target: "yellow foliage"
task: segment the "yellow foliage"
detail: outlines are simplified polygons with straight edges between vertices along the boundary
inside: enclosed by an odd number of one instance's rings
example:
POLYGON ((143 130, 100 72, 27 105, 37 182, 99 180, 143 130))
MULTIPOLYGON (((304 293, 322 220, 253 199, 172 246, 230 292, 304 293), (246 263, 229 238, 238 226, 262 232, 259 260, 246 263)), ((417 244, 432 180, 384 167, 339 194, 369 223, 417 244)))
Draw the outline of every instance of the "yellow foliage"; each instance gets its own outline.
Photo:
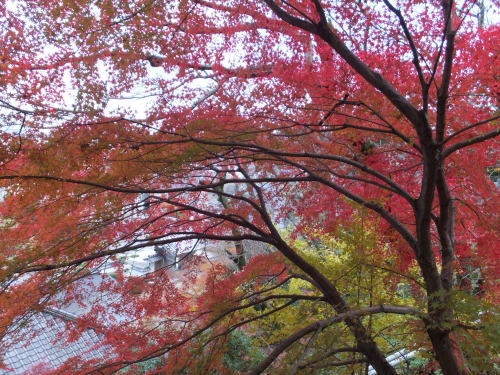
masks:
MULTIPOLYGON (((360 220, 335 236, 313 232, 293 241, 285 234, 293 245, 295 251, 316 268, 332 282, 342 295, 352 310, 383 304, 390 305, 402 305, 420 308, 413 296, 413 288, 418 288, 418 280, 413 280, 412 275, 407 278, 391 268, 390 256, 383 258, 380 253, 390 254, 386 244, 380 243, 375 233, 360 220)), ((251 329, 262 347, 269 347, 279 342, 300 329, 317 321, 337 315, 332 307, 323 301, 299 300, 289 307, 256 322, 251 329)), ((297 370, 296 374, 314 374, 314 366, 301 370, 296 368, 298 361, 302 363, 318 359, 333 348, 356 347, 351 331, 342 322, 328 327, 312 337, 308 337, 290 347, 277 369, 271 370, 271 374, 279 374, 297 370), (314 342, 308 345, 309 340, 314 342)), ((423 341, 414 334, 421 330, 420 322, 411 317, 391 314, 366 315, 362 320, 383 351, 390 353, 402 347, 409 349, 421 347, 423 341)), ((295 278, 268 294, 315 296, 321 296, 320 291, 307 281, 299 278, 295 278)), ((365 368, 365 364, 354 364, 343 368, 335 368, 335 374, 341 374, 361 371, 365 368)), ((329 361, 343 361, 360 357, 351 352, 343 352, 331 357, 329 361)), ((281 306, 284 300, 273 300, 266 305, 266 311, 281 306)), ((300 271, 290 264, 290 268, 299 275, 300 271)))

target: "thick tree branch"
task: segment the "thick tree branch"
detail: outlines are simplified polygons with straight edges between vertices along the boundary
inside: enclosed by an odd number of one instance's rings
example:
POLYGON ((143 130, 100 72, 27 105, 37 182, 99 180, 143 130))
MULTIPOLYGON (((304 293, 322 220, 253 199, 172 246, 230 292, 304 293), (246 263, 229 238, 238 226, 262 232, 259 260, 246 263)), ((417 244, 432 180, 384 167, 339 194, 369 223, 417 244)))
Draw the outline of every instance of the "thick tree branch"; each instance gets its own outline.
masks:
MULTIPOLYGON (((308 366, 306 367, 311 367, 311 369, 322 369, 330 367, 339 367, 363 363, 367 363, 367 360, 364 358, 358 358, 360 359, 346 360, 345 361, 327 362, 327 363, 315 366, 308 366)), ((305 367, 300 367, 303 368, 307 368, 305 367)))
POLYGON ((447 149, 444 150, 441 157, 442 160, 446 158, 455 152, 463 148, 479 143, 483 142, 490 139, 495 138, 500 135, 500 128, 495 130, 487 133, 480 136, 475 137, 465 141, 457 143, 447 149))
POLYGON ((496 120, 500 118, 500 116, 498 115, 475 123, 467 126, 457 131, 446 138, 444 140, 441 145, 443 145, 462 133, 477 127, 491 122, 496 120))
POLYGON ((341 353, 359 353, 360 351, 358 348, 354 347, 348 347, 346 348, 340 348, 331 350, 317 359, 310 361, 299 366, 300 369, 313 366, 326 359, 336 354, 341 353))
MULTIPOLYGON (((226 184, 237 183, 247 183, 254 182, 258 183, 263 182, 275 183, 296 182, 301 182, 312 181, 312 177, 296 177, 274 178, 253 178, 249 180, 243 179, 220 179, 218 182, 209 184, 202 184, 194 186, 186 186, 179 188, 160 189, 140 188, 134 188, 115 186, 88 181, 47 175, 0 175, 0 180, 31 180, 45 180, 82 185, 93 187, 108 191, 131 194, 163 194, 189 192, 198 192, 207 191, 215 194, 216 192, 209 190, 226 184)), ((237 197, 243 200, 245 197, 237 197)))
POLYGON ((280 157, 285 157, 300 158, 330 160, 350 165, 362 171, 375 177, 395 189, 395 191, 411 204, 415 204, 415 199, 399 185, 389 178, 381 173, 357 161, 344 157, 335 155, 304 152, 292 152, 280 151, 255 144, 235 142, 226 142, 198 139, 193 139, 193 142, 203 144, 238 148, 252 150, 256 150, 268 155, 280 157))
MULTIPOLYGON (((279 251, 312 279, 325 297, 325 301, 332 305, 339 314, 348 311, 348 306, 342 296, 334 285, 315 267, 308 262, 303 258, 282 239, 269 214, 266 207, 264 196, 261 189, 256 183, 251 183, 252 186, 256 192, 261 206, 263 210, 261 214, 263 219, 275 240, 274 245, 279 251)), ((374 368, 391 374, 395 372, 378 348, 366 329, 357 317, 346 319, 346 324, 348 325, 356 339, 357 344, 363 351, 374 368)), ((247 179, 251 176, 239 165, 239 170, 247 179)))
POLYGON ((314 33, 316 29, 315 25, 298 18, 291 15, 285 11, 280 7, 272 0, 263 0, 266 4, 277 16, 289 24, 302 29, 309 32, 314 33))
POLYGON ((408 243, 414 250, 417 246, 417 240, 405 226, 400 222, 389 212, 379 204, 371 201, 369 201, 358 195, 353 193, 347 189, 318 175, 307 168, 299 164, 283 158, 280 159, 305 171, 306 172, 317 181, 326 186, 334 190, 355 202, 377 213, 389 223, 408 243))
MULTIPOLYGON (((165 347, 159 348, 136 360, 119 361, 107 364, 96 369, 88 372, 85 374, 91 374, 97 371, 112 367, 119 366, 123 368, 132 364, 145 362, 146 361, 163 355, 183 345, 211 329, 216 324, 229 315, 241 310, 251 308, 268 300, 274 299, 273 295, 268 297, 253 301, 249 303, 230 308, 219 314, 208 323, 187 337, 174 344, 165 347)), ((224 331, 210 337, 207 341, 212 341, 219 337, 224 336, 242 326, 260 319, 264 318, 284 309, 303 297, 307 297, 308 296, 294 295, 289 296, 278 296, 277 299, 283 299, 285 298, 289 300, 283 304, 265 313, 249 318, 243 320, 236 324, 232 325, 224 331)), ((200 314, 197 318, 210 312, 209 310, 200 314)))
POLYGON ((400 93, 387 81, 381 75, 370 68, 353 53, 330 28, 325 16, 322 14, 323 10, 319 1, 315 1, 317 11, 320 16, 320 21, 317 25, 313 25, 292 16, 279 7, 271 0, 265 0, 266 3, 275 14, 286 23, 317 35, 333 48, 349 65, 369 83, 382 92, 385 96, 410 122, 416 129, 419 134, 423 134, 430 131, 427 127, 427 122, 420 112, 400 93))
POLYGON ((429 87, 424 77, 423 73, 422 68, 419 62, 419 54, 416 46, 407 24, 400 10, 395 7, 391 4, 389 0, 383 0, 386 5, 389 9, 392 12, 396 15, 399 21, 404 34, 409 44, 413 57, 412 62, 415 67, 420 83, 422 92, 423 102, 423 107, 424 111, 427 111, 428 99, 428 91, 429 87))
POLYGON ((448 291, 453 287, 453 278, 455 255, 454 247, 455 239, 455 210, 454 201, 451 195, 444 169, 438 170, 437 184, 436 186, 439 197, 439 203, 440 215, 437 224, 441 247, 441 256, 442 260, 441 269, 441 280, 444 288, 448 291))
POLYGON ((428 319, 424 314, 413 308, 404 306, 395 306, 380 305, 371 307, 363 309, 350 311, 345 313, 339 314, 331 318, 318 321, 299 330, 279 343, 269 355, 257 366, 245 375, 259 375, 282 353, 290 346, 303 337, 315 331, 324 329, 330 325, 350 319, 363 316, 382 313, 413 315, 427 321, 428 319))
POLYGON ((438 90, 438 98, 436 108, 437 113, 436 116, 436 142, 440 144, 443 140, 445 132, 446 121, 447 105, 449 90, 452 74, 453 60, 455 49, 455 42, 456 30, 453 29, 452 15, 453 9, 453 1, 442 1, 445 24, 445 28, 444 30, 446 42, 446 46, 444 58, 444 64, 441 84, 438 90))
POLYGON ((98 253, 75 259, 71 261, 54 264, 39 264, 24 266, 15 270, 14 273, 22 274, 35 272, 46 271, 75 266, 98 259, 127 252, 157 245, 157 246, 186 241, 201 239, 227 241, 234 241, 251 240, 270 243, 260 237, 252 235, 228 236, 197 233, 198 234, 188 235, 181 237, 176 237, 171 239, 151 241, 145 242, 137 245, 123 246, 115 249, 102 251, 98 253))

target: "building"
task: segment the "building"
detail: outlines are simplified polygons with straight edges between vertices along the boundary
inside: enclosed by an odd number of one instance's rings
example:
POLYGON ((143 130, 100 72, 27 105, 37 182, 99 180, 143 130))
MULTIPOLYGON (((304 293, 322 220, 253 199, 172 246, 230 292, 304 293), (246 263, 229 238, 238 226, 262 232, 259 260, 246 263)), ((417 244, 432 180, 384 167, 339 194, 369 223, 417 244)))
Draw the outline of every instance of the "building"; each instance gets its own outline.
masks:
MULTIPOLYGON (((76 287, 80 288, 85 299, 65 304, 61 302, 61 308, 48 308, 43 311, 34 313, 25 317, 23 321, 5 335, 1 343, 4 350, 2 358, 4 366, 0 370, 0 375, 19 375, 24 374, 39 375, 48 370, 54 370, 72 358, 81 358, 81 362, 89 360, 99 360, 113 354, 111 350, 102 346, 102 335, 90 327, 75 339, 71 340, 67 334, 76 323, 77 318, 90 311, 93 304, 103 297, 96 292, 103 282, 110 282, 110 276, 99 274, 91 274, 76 282, 76 287)), ((64 301, 64 292, 55 298, 64 301)))
POLYGON ((72 323, 76 316, 63 311, 53 310, 46 310, 30 317, 22 328, 15 333, 15 338, 21 338, 7 346, 7 350, 3 357, 4 369, 0 369, 0 375, 14 375, 29 374, 36 375, 41 373, 45 370, 55 369, 71 358, 79 357, 86 360, 103 358, 105 353, 100 345, 101 340, 99 334, 91 329, 84 331, 76 341, 69 341, 60 335, 67 330, 67 325, 72 323))

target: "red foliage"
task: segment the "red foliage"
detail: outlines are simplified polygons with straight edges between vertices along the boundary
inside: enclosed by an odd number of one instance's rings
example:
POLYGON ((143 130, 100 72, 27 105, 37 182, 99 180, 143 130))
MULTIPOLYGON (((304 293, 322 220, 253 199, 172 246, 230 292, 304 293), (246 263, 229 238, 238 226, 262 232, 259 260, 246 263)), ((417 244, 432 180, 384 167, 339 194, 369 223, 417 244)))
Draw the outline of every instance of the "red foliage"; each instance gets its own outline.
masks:
MULTIPOLYGON (((205 335, 221 335, 236 322, 242 297, 290 277, 286 264, 292 264, 319 289, 336 314, 350 310, 329 280, 294 251, 283 230, 294 240, 311 231, 335 235, 363 211, 380 238, 382 260, 386 249, 397 258, 396 272, 404 273, 417 264, 426 287, 429 314, 439 327, 425 326, 445 374, 452 374, 463 361, 452 351, 437 351, 438 336, 447 338, 452 306, 437 310, 438 304, 447 305, 452 291, 461 288, 455 279, 467 261, 479 270, 486 290, 482 298, 492 300, 497 289, 492 283, 499 271, 496 186, 488 174, 498 169, 497 117, 498 71, 497 50, 498 26, 478 25, 475 1, 386 1, 382 2, 296 0, 290 1, 108 1, 100 3, 81 1, 22 0, 0 4, 0 187, 3 193, 0 208, 0 280, 5 287, 0 297, 0 327, 13 327, 22 315, 62 303, 83 303, 79 281, 134 250, 172 244, 183 250, 189 247, 197 255, 181 273, 159 271, 143 277, 129 277, 120 265, 114 270, 117 281, 105 281, 95 293, 115 296, 95 301, 78 323, 71 339, 90 327, 103 333, 103 344, 113 348, 106 371, 135 364, 143 359, 169 356, 166 372, 185 364, 183 357, 204 347, 205 335), (271 253, 255 257, 237 272, 223 261, 211 265, 200 248, 239 246, 244 241, 260 242, 271 253)), ((214 352, 213 368, 220 367, 222 345, 215 339, 205 346, 214 352)), ((379 352, 359 338, 364 328, 350 325, 365 353, 379 352)), ((391 373, 383 359, 366 356, 377 371, 391 373)))

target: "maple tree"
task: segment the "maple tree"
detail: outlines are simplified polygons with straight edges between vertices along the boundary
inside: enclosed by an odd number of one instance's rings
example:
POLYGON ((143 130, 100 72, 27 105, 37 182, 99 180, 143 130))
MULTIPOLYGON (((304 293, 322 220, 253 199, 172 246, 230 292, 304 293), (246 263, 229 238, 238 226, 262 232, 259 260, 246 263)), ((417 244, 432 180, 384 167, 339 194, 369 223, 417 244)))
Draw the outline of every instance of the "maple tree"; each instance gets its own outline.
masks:
POLYGON ((200 276, 200 258, 191 257, 181 287, 170 278, 168 269, 137 278, 128 277, 118 265, 115 282, 107 282, 104 289, 122 297, 105 308, 98 304, 76 326, 75 334, 91 326, 103 333, 103 346, 111 348, 108 358, 86 361, 78 357, 54 372, 67 373, 162 371, 166 373, 257 373, 287 371, 309 373, 322 365, 370 366, 380 375, 400 372, 386 359, 392 350, 382 327, 408 323, 413 342, 401 340, 398 345, 432 353, 432 365, 446 375, 480 373, 494 350, 487 327, 494 318, 496 258, 496 187, 487 173, 497 166, 497 25, 484 25, 484 4, 472 0, 384 1, 326 0, 261 1, 163 0, 90 2, 81 0, 49 1, 18 0, 1 4, 0 101, 2 122, 0 151, 1 219, 0 319, 4 335, 30 312, 46 309, 63 290, 67 299, 80 299, 74 282, 123 254, 154 246, 224 242, 235 247, 237 271, 219 264, 200 276), (273 330, 271 346, 251 355, 251 369, 228 365, 229 337, 243 328, 248 333, 273 330), (261 242, 274 251, 245 260, 243 241, 261 242), (357 266, 359 277, 373 277, 371 284, 365 280, 345 285, 337 278, 352 277, 348 265, 357 266), (103 326, 110 308, 128 319, 103 326), (353 287, 372 290, 371 298, 352 299, 353 287), (481 277, 472 281, 464 276, 473 268, 481 277), (404 299, 397 296, 400 285, 410 290, 404 299), (367 227, 357 228, 361 216, 367 227), (192 286, 202 276, 203 286, 192 286))

